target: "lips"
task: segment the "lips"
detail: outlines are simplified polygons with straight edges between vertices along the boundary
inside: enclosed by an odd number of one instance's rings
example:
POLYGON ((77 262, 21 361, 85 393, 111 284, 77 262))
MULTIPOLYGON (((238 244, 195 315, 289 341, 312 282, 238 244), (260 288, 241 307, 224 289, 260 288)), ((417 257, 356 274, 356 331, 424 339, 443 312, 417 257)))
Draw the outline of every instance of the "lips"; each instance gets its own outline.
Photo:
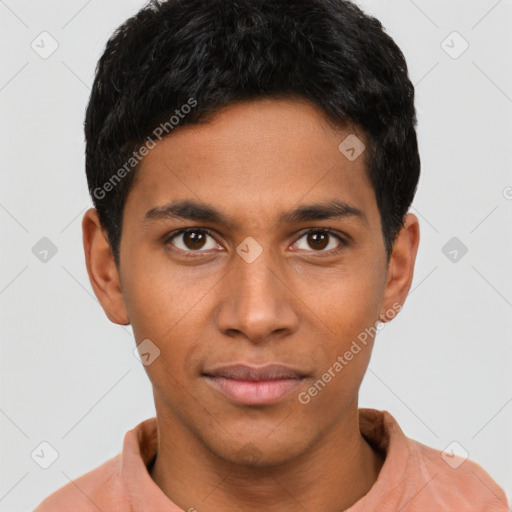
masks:
POLYGON ((219 368, 204 372, 204 375, 215 377, 222 377, 230 379, 249 381, 263 381, 283 379, 291 379, 302 378, 305 374, 286 366, 278 364, 271 364, 260 367, 256 367, 248 365, 237 364, 220 367, 219 368))
POLYGON ((301 384, 306 375, 299 370, 280 364, 271 364, 260 367, 238 364, 219 367, 203 372, 203 376, 213 388, 235 403, 247 405, 269 405, 283 399, 301 384))

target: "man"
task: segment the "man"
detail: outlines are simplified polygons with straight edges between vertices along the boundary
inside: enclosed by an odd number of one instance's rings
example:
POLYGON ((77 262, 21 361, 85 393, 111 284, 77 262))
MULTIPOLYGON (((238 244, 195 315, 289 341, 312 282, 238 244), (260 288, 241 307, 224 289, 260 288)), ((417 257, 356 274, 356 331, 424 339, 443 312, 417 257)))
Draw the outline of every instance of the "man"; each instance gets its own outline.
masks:
POLYGON ((83 218, 84 245, 90 282, 110 321, 131 326, 154 393, 156 415, 126 433, 122 454, 55 492, 36 511, 225 511, 507 511, 506 495, 484 470, 472 461, 448 465, 439 452, 406 437, 389 412, 358 408, 358 392, 369 362, 378 327, 397 316, 410 289, 419 241, 419 220, 409 212, 421 171, 415 128, 414 94, 403 55, 378 22, 346 0, 305 0, 288 3, 269 0, 173 0, 151 3, 117 29, 100 60, 86 116, 86 167, 89 187, 95 206, 83 218))

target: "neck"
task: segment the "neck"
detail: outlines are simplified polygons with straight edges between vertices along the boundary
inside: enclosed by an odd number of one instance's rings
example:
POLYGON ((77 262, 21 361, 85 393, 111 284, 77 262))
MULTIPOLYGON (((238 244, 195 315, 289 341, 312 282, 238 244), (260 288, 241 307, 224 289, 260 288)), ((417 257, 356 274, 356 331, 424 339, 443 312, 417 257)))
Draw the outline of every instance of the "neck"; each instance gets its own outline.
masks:
POLYGON ((298 509, 310 510, 339 511, 350 507, 370 491, 376 480, 384 461, 384 457, 373 449, 360 434, 357 405, 345 411, 343 419, 333 426, 330 431, 298 457, 283 464, 259 467, 235 464, 214 454, 187 429, 172 417, 158 414, 158 453, 153 467, 150 471, 151 477, 171 501, 184 510, 198 510, 210 512, 224 512, 232 510, 282 512, 294 512, 298 509))

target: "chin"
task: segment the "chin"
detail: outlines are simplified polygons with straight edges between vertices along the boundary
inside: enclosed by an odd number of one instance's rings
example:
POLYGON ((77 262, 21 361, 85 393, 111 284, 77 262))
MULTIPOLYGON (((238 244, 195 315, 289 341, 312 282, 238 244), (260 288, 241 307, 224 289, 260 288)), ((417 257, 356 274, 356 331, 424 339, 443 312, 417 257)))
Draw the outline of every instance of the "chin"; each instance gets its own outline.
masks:
POLYGON ((308 447, 306 442, 301 443, 299 439, 294 439, 289 436, 285 439, 281 439, 277 436, 271 440, 261 436, 261 430, 259 436, 254 438, 247 436, 224 439, 222 445, 219 445, 218 438, 214 446, 210 445, 211 451, 218 457, 231 463, 249 468, 265 468, 285 464, 301 454, 308 447))

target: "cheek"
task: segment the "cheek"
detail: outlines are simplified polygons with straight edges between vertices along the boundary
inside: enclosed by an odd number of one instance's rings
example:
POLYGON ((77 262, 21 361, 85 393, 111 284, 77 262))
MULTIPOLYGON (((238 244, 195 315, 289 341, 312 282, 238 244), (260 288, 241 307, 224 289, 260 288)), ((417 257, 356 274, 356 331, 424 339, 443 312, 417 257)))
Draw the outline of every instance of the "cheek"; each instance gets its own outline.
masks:
POLYGON ((324 305, 317 304, 318 311, 324 311, 321 317, 329 328, 327 332, 328 338, 325 343, 318 344, 322 350, 322 367, 318 369, 325 375, 324 381, 329 382, 329 389, 337 388, 351 390, 354 382, 358 385, 364 374, 370 359, 374 338, 378 326, 377 322, 380 311, 383 290, 381 273, 372 272, 370 268, 366 267, 357 272, 334 276, 331 282, 335 284, 330 287, 324 297, 324 305))
POLYGON ((314 312, 318 312, 318 317, 328 329, 325 334, 334 339, 334 343, 326 344, 330 347, 334 346, 339 350, 343 350, 343 343, 348 343, 366 328, 374 325, 379 316, 384 289, 382 274, 370 265, 360 263, 359 265, 348 265, 324 273, 315 280, 321 285, 320 292, 314 294, 310 293, 307 301, 314 312))
POLYGON ((381 295, 371 288, 365 289, 360 283, 354 290, 350 291, 343 290, 338 296, 338 300, 333 302, 330 308, 330 319, 331 328, 338 340, 342 340, 346 343, 353 339, 356 339, 360 333, 375 325, 380 311, 381 295))
POLYGON ((199 364, 197 360, 198 348, 204 338, 203 332, 211 314, 208 309, 208 283, 198 280, 192 280, 183 272, 171 269, 165 265, 136 265, 132 258, 130 272, 126 272, 127 279, 123 280, 123 294, 137 345, 147 339, 157 347, 158 356, 151 365, 144 366, 150 379, 158 389, 159 383, 165 388, 178 390, 184 381, 196 372, 199 364))
POLYGON ((136 339, 151 338, 165 343, 175 335, 174 331, 190 318, 200 316, 204 307, 204 298, 211 286, 209 279, 204 276, 193 275, 193 269, 179 269, 168 264, 164 258, 149 258, 133 257, 127 263, 126 279, 123 279, 123 291, 127 308, 136 339))
POLYGON ((370 360, 375 335, 377 331, 376 319, 378 312, 377 301, 369 305, 368 301, 372 299, 365 296, 357 297, 353 294, 344 295, 340 293, 339 301, 331 304, 328 322, 331 331, 327 342, 318 345, 318 373, 315 378, 299 397, 299 402, 307 407, 311 407, 310 414, 328 416, 332 421, 342 413, 345 407, 351 404, 356 397, 370 360))

